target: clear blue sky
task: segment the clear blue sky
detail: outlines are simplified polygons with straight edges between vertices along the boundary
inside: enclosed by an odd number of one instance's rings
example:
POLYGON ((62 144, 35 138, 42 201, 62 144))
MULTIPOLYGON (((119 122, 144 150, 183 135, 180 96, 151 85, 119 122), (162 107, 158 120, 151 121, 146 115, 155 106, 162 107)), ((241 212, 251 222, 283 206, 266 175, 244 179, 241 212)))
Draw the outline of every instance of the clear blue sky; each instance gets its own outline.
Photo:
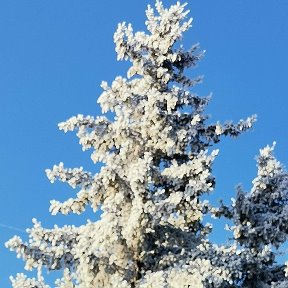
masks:
MULTIPOLYGON (((111 81, 117 75, 125 75, 127 65, 116 61, 114 49, 113 34, 118 22, 125 20, 134 24, 135 30, 143 30, 145 18, 144 10, 147 4, 154 1, 110 0, 103 1, 89 0, 82 1, 68 0, 0 0, 0 134, 0 190, 1 194, 0 209, 0 288, 10 287, 8 276, 22 271, 23 263, 4 247, 4 242, 15 234, 25 237, 25 233, 13 230, 8 226, 24 229, 31 226, 31 219, 35 217, 42 221, 43 226, 51 227, 55 224, 85 223, 87 217, 94 219, 90 213, 75 217, 50 216, 48 210, 50 198, 64 200, 77 192, 59 184, 51 185, 46 178, 44 170, 61 161, 71 167, 83 166, 93 171, 97 170, 90 160, 89 153, 83 153, 74 134, 66 135, 57 130, 57 123, 79 113, 97 115, 100 111, 96 101, 101 91, 99 85, 102 80, 111 81)), ((288 38, 288 0, 216 0, 195 0, 188 3, 194 20, 193 27, 185 36, 185 46, 199 42, 202 48, 207 50, 206 58, 198 65, 197 72, 205 75, 204 83, 194 90, 204 95, 213 92, 213 98, 208 110, 214 120, 236 120, 257 113, 258 120, 253 131, 237 139, 227 139, 219 146, 220 154, 215 164, 215 173, 217 177, 217 187, 214 198, 230 199, 233 195, 235 185, 241 182, 248 191, 256 172, 254 157, 262 146, 277 141, 276 154, 281 161, 288 166, 288 105, 287 94, 288 58, 287 54, 288 38)), ((221 241, 222 230, 216 230, 214 237, 221 241)), ((175 3, 167 0, 166 5, 175 3)))

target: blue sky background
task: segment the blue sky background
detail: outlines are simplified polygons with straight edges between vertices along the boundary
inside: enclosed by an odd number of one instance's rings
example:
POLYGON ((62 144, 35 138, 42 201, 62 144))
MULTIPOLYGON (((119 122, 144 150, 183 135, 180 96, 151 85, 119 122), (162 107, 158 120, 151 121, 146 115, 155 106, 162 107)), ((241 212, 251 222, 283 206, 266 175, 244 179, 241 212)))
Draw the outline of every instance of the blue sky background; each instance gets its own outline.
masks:
MULTIPOLYGON (((136 30, 144 30, 145 16, 144 11, 148 3, 154 4, 152 0, 139 1, 125 0, 118 1, 74 0, 0 0, 0 7, 0 166, 0 287, 10 287, 8 276, 23 271, 23 263, 4 247, 4 243, 16 233, 26 239, 25 233, 13 229, 23 230, 31 226, 31 219, 35 217, 42 221, 44 227, 52 227, 55 222, 59 225, 85 223, 87 218, 93 219, 98 218, 89 211, 81 216, 50 216, 48 211, 50 199, 64 200, 77 192, 59 184, 51 185, 43 171, 62 161, 69 167, 82 166, 95 172, 99 167, 92 164, 89 152, 83 153, 73 133, 65 135, 57 129, 57 123, 79 113, 99 115, 100 111, 96 101, 101 92, 99 85, 103 79, 110 82, 118 75, 125 76, 127 64, 116 61, 114 49, 113 36, 117 23, 123 20, 131 22, 136 30)), ((214 120, 238 120, 254 113, 258 113, 258 120, 253 131, 236 139, 225 139, 219 147, 220 153, 214 167, 217 178, 217 188, 212 199, 233 197, 235 184, 242 183, 248 191, 256 172, 254 157, 260 148, 277 140, 276 154, 283 163, 288 163, 288 107, 287 92, 288 60, 287 54, 288 36, 288 0, 193 0, 188 6, 194 19, 193 28, 184 36, 186 48, 199 41, 202 48, 208 51, 195 72, 205 75, 204 83, 194 90, 205 96, 212 91, 214 95, 208 110, 214 120)), ((221 225, 216 225, 214 240, 225 242, 221 225)), ((175 3, 167 0, 166 5, 175 3)))

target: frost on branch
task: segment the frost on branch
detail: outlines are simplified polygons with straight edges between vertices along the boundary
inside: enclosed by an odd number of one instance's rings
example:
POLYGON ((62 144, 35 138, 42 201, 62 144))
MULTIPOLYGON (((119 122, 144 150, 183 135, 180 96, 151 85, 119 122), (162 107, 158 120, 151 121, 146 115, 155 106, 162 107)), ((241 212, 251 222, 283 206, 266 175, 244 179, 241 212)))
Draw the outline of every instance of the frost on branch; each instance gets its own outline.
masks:
POLYGON ((258 175, 253 181, 253 186, 250 193, 246 194, 239 190, 236 200, 234 211, 235 215, 234 217, 235 221, 234 234, 240 243, 256 249, 262 249, 263 245, 273 244, 277 248, 287 240, 288 226, 288 174, 280 163, 273 157, 273 152, 275 145, 275 141, 272 147, 268 146, 260 150, 260 154, 257 160, 258 171, 258 175))
POLYGON ((98 208, 103 212, 100 219, 78 227, 68 226, 46 229, 34 218, 34 227, 28 230, 29 242, 25 242, 16 236, 7 242, 6 246, 25 260, 27 270, 37 269, 37 278, 30 279, 21 273, 11 280, 13 287, 47 287, 42 276, 42 269, 63 271, 63 276, 54 283, 58 288, 127 287, 196 287, 220 288, 257 287, 287 287, 287 266, 275 264, 275 253, 272 246, 277 248, 287 240, 287 172, 272 154, 275 145, 262 149, 258 158, 258 173, 250 193, 244 193, 240 188, 234 202, 229 206, 212 207, 206 196, 214 190, 216 180, 211 170, 219 149, 210 149, 225 136, 236 137, 250 129, 256 119, 255 114, 235 124, 231 122, 207 124, 208 117, 204 111, 211 97, 200 97, 190 89, 201 81, 201 77, 190 78, 186 76, 187 69, 195 67, 204 54, 196 43, 187 51, 178 43, 193 21, 186 18, 189 11, 179 2, 167 9, 160 1, 156 1, 156 11, 149 5, 146 12, 146 32, 134 32, 130 24, 120 23, 114 37, 118 60, 126 59, 132 62, 126 78, 119 76, 110 84, 103 81, 101 85, 103 91, 98 100, 104 114, 109 111, 115 114, 113 122, 104 116, 97 117, 78 115, 58 125, 63 132, 75 131, 83 150, 91 149, 91 159, 95 162, 103 162, 103 167, 95 175, 80 168, 65 168, 63 162, 46 171, 47 177, 52 183, 57 180, 66 183, 74 189, 78 189, 76 196, 63 202, 52 199, 50 209, 51 214, 81 214, 90 205, 95 212, 98 208), (209 242, 209 235, 213 228, 211 224, 204 222, 204 216, 210 214, 216 217, 225 217, 233 221, 234 240, 228 245, 218 245, 209 242))

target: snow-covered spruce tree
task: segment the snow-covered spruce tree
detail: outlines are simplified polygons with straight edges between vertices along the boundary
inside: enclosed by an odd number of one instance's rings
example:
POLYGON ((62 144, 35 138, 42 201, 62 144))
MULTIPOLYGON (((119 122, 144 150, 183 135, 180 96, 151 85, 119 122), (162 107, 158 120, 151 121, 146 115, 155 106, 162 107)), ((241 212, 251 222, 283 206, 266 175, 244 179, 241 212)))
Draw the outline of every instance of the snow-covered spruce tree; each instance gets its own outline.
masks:
POLYGON ((237 136, 250 128, 255 119, 254 115, 236 124, 208 124, 204 109, 210 99, 197 96, 191 89, 201 78, 190 79, 185 75, 186 69, 193 67, 203 55, 196 45, 187 51, 177 44, 183 34, 191 25, 191 19, 186 21, 185 5, 177 4, 165 9, 160 1, 156 1, 157 15, 148 5, 146 25, 149 33, 139 32, 133 33, 131 25, 120 24, 114 36, 118 60, 130 60, 132 64, 127 74, 128 79, 117 77, 110 87, 106 82, 102 83, 103 92, 98 101, 104 113, 111 110, 116 114, 113 122, 103 116, 95 117, 78 115, 58 125, 64 132, 76 130, 83 150, 92 149, 92 161, 105 163, 98 174, 92 175, 81 168, 66 169, 61 163, 46 172, 51 182, 59 180, 79 189, 77 196, 62 203, 52 200, 50 209, 52 214, 82 213, 89 204, 95 211, 100 208, 103 212, 100 220, 79 227, 69 226, 51 229, 42 228, 40 222, 33 220, 35 226, 29 230, 30 243, 24 243, 17 235, 5 244, 24 259, 28 270, 38 269, 38 278, 29 279, 22 273, 11 279, 13 287, 42 288, 47 287, 41 272, 43 268, 63 271, 63 278, 56 281, 55 285, 62 288, 119 287, 164 287, 288 287, 287 266, 275 264, 275 249, 286 241, 288 230, 288 203, 287 190, 288 174, 273 155, 274 146, 262 149, 257 160, 258 174, 249 193, 245 193, 239 188, 234 202, 229 206, 212 207, 204 198, 215 187, 215 180, 212 174, 212 163, 218 152, 209 148, 223 136, 237 136), (203 224, 203 217, 207 213, 217 218, 225 217, 233 221, 234 242, 228 247, 210 243, 207 237, 213 227, 203 224))

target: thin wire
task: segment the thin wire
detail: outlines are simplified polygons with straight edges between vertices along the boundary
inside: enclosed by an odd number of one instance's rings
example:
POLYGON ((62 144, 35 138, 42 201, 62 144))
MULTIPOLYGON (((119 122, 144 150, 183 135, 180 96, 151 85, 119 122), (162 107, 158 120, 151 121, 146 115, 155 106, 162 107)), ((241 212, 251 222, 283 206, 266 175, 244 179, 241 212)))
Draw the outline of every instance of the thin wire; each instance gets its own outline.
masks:
POLYGON ((12 226, 1 223, 0 222, 0 227, 5 228, 11 230, 18 231, 19 232, 26 233, 26 231, 20 228, 19 228, 12 226))

